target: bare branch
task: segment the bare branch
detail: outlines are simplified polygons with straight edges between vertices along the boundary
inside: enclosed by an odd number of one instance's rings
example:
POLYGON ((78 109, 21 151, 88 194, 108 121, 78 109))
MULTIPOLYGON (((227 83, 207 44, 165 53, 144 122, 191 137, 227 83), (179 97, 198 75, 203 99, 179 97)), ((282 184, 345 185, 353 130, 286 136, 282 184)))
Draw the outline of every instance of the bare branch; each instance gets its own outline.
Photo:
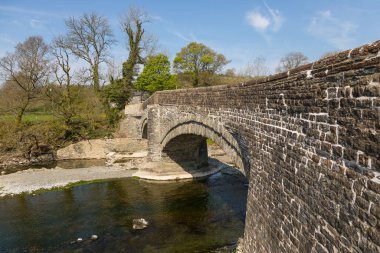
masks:
POLYGON ((241 72, 240 75, 245 76, 254 77, 265 76, 269 74, 269 69, 266 64, 266 59, 263 57, 256 57, 253 61, 248 63, 240 72, 241 72))
POLYGON ((91 13, 89 14, 85 14, 78 18, 71 17, 65 21, 65 23, 68 29, 68 33, 63 41, 64 47, 69 49, 75 56, 87 62, 90 66, 92 78, 92 82, 95 90, 99 90, 100 84, 99 78, 100 80, 99 68, 100 64, 108 62, 109 56, 109 50, 112 44, 116 43, 111 28, 107 19, 95 13, 91 13))
POLYGON ((292 52, 288 54, 285 57, 281 58, 280 63, 276 70, 276 72, 282 72, 287 71, 302 65, 307 63, 308 61, 308 59, 303 53, 299 52, 292 52))

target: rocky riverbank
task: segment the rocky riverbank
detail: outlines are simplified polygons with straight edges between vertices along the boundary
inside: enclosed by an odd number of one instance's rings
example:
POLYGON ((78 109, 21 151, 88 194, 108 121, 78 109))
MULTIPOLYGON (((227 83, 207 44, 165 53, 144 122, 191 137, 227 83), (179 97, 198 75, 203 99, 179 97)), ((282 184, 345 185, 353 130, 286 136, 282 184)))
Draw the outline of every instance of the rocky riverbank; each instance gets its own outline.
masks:
POLYGON ((0 174, 6 169, 10 167, 21 166, 28 166, 33 164, 33 161, 30 160, 25 158, 22 154, 4 154, 0 155, 0 174))
POLYGON ((78 182, 85 181, 102 180, 116 178, 130 177, 133 175, 133 171, 118 167, 107 167, 96 167, 72 169, 64 169, 59 167, 52 169, 30 169, 6 175, 0 176, 0 196, 12 195, 24 193, 31 193, 38 190, 47 189, 45 190, 62 187, 78 182))
MULTIPOLYGON (((152 170, 151 164, 145 163, 141 163, 141 169, 132 166, 96 166, 87 168, 65 169, 58 167, 51 169, 30 169, 0 176, 0 196, 12 195, 24 193, 32 193, 41 190, 46 190, 63 187, 80 182, 88 182, 96 180, 101 180, 131 177, 137 177, 142 179, 162 181, 179 180, 205 177, 220 171, 227 174, 235 174, 237 170, 215 159, 210 159, 210 166, 203 168, 186 171, 178 166, 170 165, 172 166, 169 170, 162 173, 152 170)), ((163 164, 160 166, 168 166, 168 164, 163 164)))
POLYGON ((209 146, 209 166, 200 168, 190 166, 185 169, 175 163, 165 162, 150 162, 146 160, 147 152, 147 145, 146 140, 138 140, 123 138, 117 138, 115 139, 102 139, 79 142, 57 151, 56 157, 64 162, 67 159, 83 159, 79 161, 86 161, 86 159, 105 159, 107 164, 103 166, 90 166, 82 167, 72 166, 68 168, 61 166, 45 168, 34 168, 24 169, 28 166, 28 161, 14 159, 12 163, 8 163, 8 166, 22 166, 19 171, 12 173, 7 173, 3 170, 0 176, 0 196, 10 195, 24 193, 29 193, 43 189, 49 189, 62 187, 82 181, 88 181, 130 177, 136 177, 149 180, 167 181, 200 178, 214 174, 222 170, 226 173, 231 173, 236 170, 228 170, 229 157, 215 145, 209 146), (75 167, 75 169, 68 169, 75 167))

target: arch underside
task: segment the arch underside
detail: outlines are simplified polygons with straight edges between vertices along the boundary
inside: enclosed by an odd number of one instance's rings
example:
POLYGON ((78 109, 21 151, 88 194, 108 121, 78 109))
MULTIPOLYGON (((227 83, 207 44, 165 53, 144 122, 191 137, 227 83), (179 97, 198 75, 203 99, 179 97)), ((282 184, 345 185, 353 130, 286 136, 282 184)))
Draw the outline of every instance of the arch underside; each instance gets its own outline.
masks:
MULTIPOLYGON (((243 174, 247 175, 248 166, 242 159, 243 155, 238 143, 233 135, 219 122, 209 121, 211 122, 201 122, 197 120, 187 120, 176 124, 176 125, 168 129, 164 135, 160 144, 163 156, 167 151, 167 146, 172 146, 173 140, 178 140, 177 146, 181 146, 185 150, 191 150, 194 145, 199 145, 197 150, 191 152, 198 152, 206 143, 206 138, 213 140, 231 159, 233 163, 243 174), (191 137, 193 141, 189 141, 191 137)), ((195 159, 199 159, 201 163, 204 162, 204 157, 200 152, 198 157, 194 156, 195 159)), ((207 145, 206 147, 206 156, 207 154, 207 145)))
POLYGON ((147 134, 147 130, 148 122, 147 116, 145 113, 142 117, 140 123, 141 121, 140 128, 141 137, 142 139, 146 139, 148 138, 147 134))

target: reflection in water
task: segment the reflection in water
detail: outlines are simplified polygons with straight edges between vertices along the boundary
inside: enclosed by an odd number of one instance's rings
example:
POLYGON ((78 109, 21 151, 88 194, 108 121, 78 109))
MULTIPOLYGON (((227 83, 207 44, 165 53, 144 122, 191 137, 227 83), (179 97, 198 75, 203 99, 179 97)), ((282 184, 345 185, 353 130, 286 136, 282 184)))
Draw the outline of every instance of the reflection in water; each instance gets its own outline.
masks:
POLYGON ((247 189, 242 181, 234 176, 219 173, 203 180, 197 181, 166 183, 155 183, 137 180, 133 178, 107 181, 74 187, 60 191, 52 191, 34 196, 30 195, 24 196, 8 197, 0 200, 0 251, 25 252, 132 252, 205 252, 235 242, 242 234, 244 229, 245 209, 247 189), (150 222, 149 226, 145 230, 137 231, 132 229, 132 220, 143 217, 150 222), (95 241, 88 240, 92 234, 98 235, 99 239, 95 241), (74 243, 79 236, 85 239, 83 243, 74 243))

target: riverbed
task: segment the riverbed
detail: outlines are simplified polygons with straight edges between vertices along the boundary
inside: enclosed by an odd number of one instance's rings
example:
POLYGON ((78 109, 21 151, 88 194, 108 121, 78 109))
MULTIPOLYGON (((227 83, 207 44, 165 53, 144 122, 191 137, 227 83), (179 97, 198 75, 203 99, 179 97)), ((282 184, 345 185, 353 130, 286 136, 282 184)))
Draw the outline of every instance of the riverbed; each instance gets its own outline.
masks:
POLYGON ((180 182, 160 183, 133 178, 115 179, 76 186, 61 190, 49 191, 34 195, 26 194, 3 197, 0 201, 0 252, 140 252, 210 252, 218 248, 236 243, 237 239, 242 236, 244 228, 247 189, 246 182, 238 175, 219 172, 205 179, 180 182), (142 218, 147 220, 149 224, 144 230, 134 230, 132 226, 132 220, 142 218), (91 235, 98 235, 98 240, 90 240, 91 235), (77 238, 82 238, 82 242, 77 242, 77 238))

